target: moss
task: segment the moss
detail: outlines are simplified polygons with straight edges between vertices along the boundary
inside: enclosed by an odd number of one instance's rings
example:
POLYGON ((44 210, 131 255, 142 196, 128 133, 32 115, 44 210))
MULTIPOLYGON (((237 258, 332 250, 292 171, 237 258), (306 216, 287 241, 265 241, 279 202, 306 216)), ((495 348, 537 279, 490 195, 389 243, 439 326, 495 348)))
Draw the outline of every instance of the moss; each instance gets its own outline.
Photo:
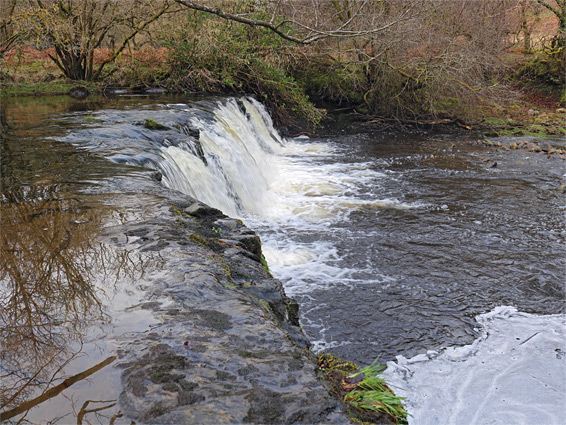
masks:
POLYGON ((145 119, 143 125, 146 128, 152 130, 167 130, 170 128, 166 126, 159 123, 152 119, 145 119))
POLYGON ((183 211, 178 207, 176 206, 172 206, 170 209, 171 212, 175 215, 180 217, 184 217, 186 218, 190 217, 193 218, 191 216, 183 211))
POLYGON ((323 353, 317 357, 317 363, 319 368, 326 373, 333 371, 338 371, 344 374, 348 374, 353 373, 359 369, 357 365, 350 361, 342 359, 335 355, 330 353, 323 353))
POLYGON ((210 246, 208 242, 208 239, 204 237, 201 235, 195 233, 191 233, 193 234, 189 235, 189 239, 198 244, 208 249, 210 249, 210 246))
POLYGON ((354 422, 363 424, 388 423, 395 424, 406 423, 406 412, 402 409, 401 401, 374 372, 379 371, 381 367, 375 363, 369 367, 361 370, 355 363, 340 358, 333 354, 325 353, 317 357, 318 370, 329 387, 329 392, 335 397, 339 399, 346 405, 349 416, 354 422), (379 399, 389 400, 399 408, 400 415, 396 410, 395 416, 385 411, 380 403, 379 399), (377 390, 373 387, 375 382, 379 383, 377 390), (365 385, 366 381, 372 385, 365 385))
POLYGON ((226 286, 232 289, 236 289, 238 287, 234 279, 233 280, 232 272, 228 263, 225 259, 215 254, 206 256, 220 265, 224 271, 227 279, 220 279, 221 282, 226 286))
POLYGON ((262 253, 260 257, 260 260, 263 267, 266 271, 271 276, 270 270, 266 258, 265 260, 265 256, 262 253))

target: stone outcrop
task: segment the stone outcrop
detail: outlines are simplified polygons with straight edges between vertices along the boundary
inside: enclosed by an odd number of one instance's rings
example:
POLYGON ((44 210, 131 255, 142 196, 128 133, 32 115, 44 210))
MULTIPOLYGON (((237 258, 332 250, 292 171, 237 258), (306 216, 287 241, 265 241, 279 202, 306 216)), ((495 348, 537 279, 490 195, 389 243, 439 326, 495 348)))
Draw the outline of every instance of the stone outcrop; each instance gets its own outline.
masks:
MULTIPOLYGON (((280 282, 272 277, 262 260, 260 239, 239 221, 226 217, 219 211, 175 192, 165 189, 153 180, 147 179, 150 190, 159 195, 145 213, 106 229, 102 237, 106 244, 157 259, 143 272, 149 300, 134 308, 152 310, 159 323, 150 330, 132 337, 127 334, 116 338, 119 349, 117 367, 121 368, 123 389, 119 399, 121 414, 137 423, 182 424, 299 423, 310 424, 349 423, 339 404, 328 393, 317 377, 307 341, 298 324, 296 305, 286 297, 280 282)), ((145 202, 138 197, 141 206, 145 202)))

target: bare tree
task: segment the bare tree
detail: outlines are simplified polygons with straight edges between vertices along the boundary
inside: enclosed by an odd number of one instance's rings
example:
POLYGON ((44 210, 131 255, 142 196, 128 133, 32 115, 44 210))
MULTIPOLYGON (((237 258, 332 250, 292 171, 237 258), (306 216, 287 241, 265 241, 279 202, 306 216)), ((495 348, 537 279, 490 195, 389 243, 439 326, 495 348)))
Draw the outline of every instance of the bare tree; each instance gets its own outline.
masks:
POLYGON ((15 0, 8 1, 4 1, 0 2, 0 60, 9 51, 14 47, 20 37, 20 34, 14 26, 14 19, 16 15, 16 7, 19 1, 15 0))
POLYGON ((114 61, 127 46, 130 40, 170 10, 172 4, 167 0, 156 1, 144 0, 128 0, 124 1, 106 0, 30 0, 30 7, 22 16, 23 24, 37 46, 41 48, 54 47, 55 53, 49 55, 65 76, 73 80, 95 80, 102 77, 105 66, 114 61), (111 31, 117 27, 123 27, 126 34, 121 44, 113 51, 111 55, 95 67, 94 51, 100 47, 111 31))
POLYGON ((413 6, 409 2, 402 14, 395 19, 376 27, 360 28, 356 25, 360 19, 367 16, 370 10, 376 2, 371 0, 337 1, 287 1, 278 0, 271 3, 266 3, 265 7, 257 8, 249 5, 239 6, 232 12, 228 11, 234 6, 211 1, 206 4, 201 1, 191 0, 173 0, 179 4, 187 8, 212 14, 224 19, 242 23, 247 25, 267 28, 286 40, 305 45, 329 38, 351 38, 381 33, 409 16, 413 6))

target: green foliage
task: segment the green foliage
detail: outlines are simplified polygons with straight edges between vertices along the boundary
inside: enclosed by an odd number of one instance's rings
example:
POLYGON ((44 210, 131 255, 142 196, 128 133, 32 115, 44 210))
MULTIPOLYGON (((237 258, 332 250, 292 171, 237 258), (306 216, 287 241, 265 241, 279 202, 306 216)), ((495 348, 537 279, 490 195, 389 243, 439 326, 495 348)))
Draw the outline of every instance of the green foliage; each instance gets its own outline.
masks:
POLYGON ((260 259, 262 265, 265 270, 270 274, 270 270, 266 259, 262 252, 260 259))
POLYGON ((345 403, 354 422, 363 423, 389 423, 406 424, 408 415, 402 404, 403 397, 397 397, 387 385, 380 375, 384 368, 377 360, 369 366, 361 369, 354 363, 340 358, 330 353, 325 353, 317 356, 317 365, 330 385, 330 392, 345 403))
POLYGON ((535 52, 535 56, 521 67, 517 71, 516 76, 520 79, 527 78, 533 80, 539 80, 543 82, 552 84, 563 87, 566 83, 566 57, 565 53, 566 47, 553 48, 546 46, 535 52))
POLYGON ((153 130, 167 130, 170 128, 151 119, 144 119, 143 126, 148 129, 153 130))
POLYGON ((254 93, 275 112, 279 121, 285 122, 296 117, 303 119, 315 127, 324 116, 324 111, 318 109, 311 103, 302 86, 286 71, 284 51, 289 48, 288 43, 268 30, 213 19, 205 14, 194 12, 182 31, 167 42, 167 47, 171 49, 170 63, 171 67, 171 75, 177 88, 189 91, 201 91, 247 93, 254 93))
POLYGON ((363 380, 357 383, 357 387, 348 393, 344 398, 345 402, 358 409, 366 410, 385 413, 393 417, 396 423, 406 423, 408 413, 405 410, 402 404, 404 398, 396 396, 379 375, 384 371, 384 366, 377 364, 378 358, 374 363, 358 372, 351 375, 347 378, 353 378, 360 375, 364 376, 363 380))
POLYGON ((340 372, 344 374, 350 374, 358 370, 358 366, 354 363, 350 361, 342 359, 333 354, 329 353, 321 353, 317 358, 317 363, 321 369, 327 372, 332 372, 336 371, 340 372))
POLYGON ((292 65, 292 72, 304 87, 307 92, 320 100, 333 102, 339 104, 360 104, 364 101, 363 97, 366 80, 362 67, 349 61, 334 59, 328 56, 316 57, 318 56, 312 56, 309 61, 303 61, 297 62, 292 65))

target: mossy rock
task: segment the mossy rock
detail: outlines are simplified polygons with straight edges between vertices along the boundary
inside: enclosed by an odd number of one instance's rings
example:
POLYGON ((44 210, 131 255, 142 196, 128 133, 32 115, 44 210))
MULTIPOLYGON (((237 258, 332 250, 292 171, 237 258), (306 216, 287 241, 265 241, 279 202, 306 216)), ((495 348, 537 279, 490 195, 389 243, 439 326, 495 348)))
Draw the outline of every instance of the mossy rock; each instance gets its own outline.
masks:
POLYGON ((146 128, 152 130, 169 130, 169 127, 159 123, 152 119, 145 119, 143 125, 146 128))
POLYGON ((485 136, 488 137, 500 137, 500 133, 494 130, 493 130, 485 133, 485 136))

